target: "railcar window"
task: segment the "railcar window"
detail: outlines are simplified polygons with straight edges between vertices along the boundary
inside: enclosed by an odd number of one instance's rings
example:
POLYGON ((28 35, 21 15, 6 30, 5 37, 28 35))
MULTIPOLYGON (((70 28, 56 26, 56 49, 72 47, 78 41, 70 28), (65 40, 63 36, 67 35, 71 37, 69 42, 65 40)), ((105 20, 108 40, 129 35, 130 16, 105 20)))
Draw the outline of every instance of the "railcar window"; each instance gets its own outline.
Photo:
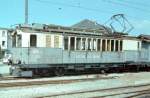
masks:
POLYGON ((118 40, 116 40, 115 45, 115 51, 118 51, 118 40))
POLYGON ((70 49, 73 50, 75 49, 75 37, 71 37, 70 40, 70 49))
POLYGON ((88 39, 88 50, 91 50, 91 39, 88 39))
POLYGON ((79 50, 81 49, 81 38, 76 38, 76 49, 79 50))
POLYGON ((36 47, 37 43, 37 36, 35 35, 30 35, 30 47, 36 47))
POLYGON ((85 50, 86 48, 86 38, 83 38, 82 41, 82 50, 85 50))
POLYGON ((51 47, 51 35, 46 35, 46 47, 51 47))
POLYGON ((110 51, 110 47, 111 49, 110 44, 110 40, 107 40, 107 51, 110 51))
POLYGON ((98 39, 97 42, 97 51, 100 51, 100 44, 101 42, 100 41, 102 40, 98 39))
POLYGON ((54 39, 54 46, 55 48, 59 48, 59 36, 55 36, 54 39))
POLYGON ((114 40, 111 40, 111 51, 114 51, 114 40))
POLYGON ((68 37, 64 37, 64 49, 67 50, 68 50, 68 37))
POLYGON ((121 39, 120 44, 120 51, 124 50, 123 49, 123 41, 121 39))
POLYGON ((93 39, 93 50, 96 50, 96 46, 97 48, 96 43, 96 39, 93 39))
POLYGON ((46 35, 46 47, 51 47, 51 35, 46 35))
POLYGON ((102 40, 102 51, 105 51, 106 44, 106 40, 102 40))

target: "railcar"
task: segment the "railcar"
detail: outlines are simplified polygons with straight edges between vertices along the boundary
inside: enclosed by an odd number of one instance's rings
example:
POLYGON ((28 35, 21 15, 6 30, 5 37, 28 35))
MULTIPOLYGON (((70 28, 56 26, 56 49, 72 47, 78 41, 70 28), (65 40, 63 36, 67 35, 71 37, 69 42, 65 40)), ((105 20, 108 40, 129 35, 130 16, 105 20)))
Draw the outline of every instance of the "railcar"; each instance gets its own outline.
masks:
POLYGON ((7 61, 11 67, 11 74, 16 76, 29 77, 40 75, 48 75, 52 73, 59 76, 64 74, 68 70, 77 70, 81 71, 93 69, 91 70, 99 70, 99 72, 104 71, 115 70, 123 70, 127 68, 133 64, 137 70, 140 68, 145 68, 145 67, 149 68, 150 64, 150 39, 145 38, 144 36, 135 37, 131 36, 109 33, 108 34, 106 29, 93 30, 65 27, 53 25, 43 25, 38 27, 33 25, 31 26, 22 26, 20 25, 12 32, 9 38, 11 44, 7 54, 9 54, 9 58, 4 58, 9 60, 7 61))

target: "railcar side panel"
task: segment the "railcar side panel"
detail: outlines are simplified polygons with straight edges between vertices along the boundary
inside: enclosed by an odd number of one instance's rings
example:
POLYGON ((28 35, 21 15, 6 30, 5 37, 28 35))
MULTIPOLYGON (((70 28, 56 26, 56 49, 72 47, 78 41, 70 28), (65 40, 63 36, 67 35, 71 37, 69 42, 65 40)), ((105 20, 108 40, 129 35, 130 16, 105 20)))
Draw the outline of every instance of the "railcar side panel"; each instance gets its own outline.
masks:
POLYGON ((12 48, 11 51, 11 53, 13 57, 13 62, 21 61, 22 64, 65 64, 88 63, 115 63, 119 62, 121 63, 130 61, 134 62, 147 61, 149 60, 149 55, 148 50, 146 51, 132 51, 114 52, 105 52, 87 51, 65 51, 61 49, 57 48, 12 48))

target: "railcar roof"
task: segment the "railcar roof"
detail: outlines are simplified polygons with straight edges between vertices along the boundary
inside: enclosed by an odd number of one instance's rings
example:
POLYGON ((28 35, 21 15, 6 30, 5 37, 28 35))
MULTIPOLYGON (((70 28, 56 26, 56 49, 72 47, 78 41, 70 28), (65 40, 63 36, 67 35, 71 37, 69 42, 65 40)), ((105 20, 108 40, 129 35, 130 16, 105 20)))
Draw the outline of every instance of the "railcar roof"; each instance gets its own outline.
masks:
POLYGON ((6 30, 10 31, 14 29, 10 28, 6 28, 0 27, 0 30, 6 30))
MULTIPOLYGON (((38 24, 40 25, 34 24, 30 25, 26 25, 28 26, 22 25, 20 25, 16 28, 18 29, 24 31, 22 32, 35 33, 61 33, 65 34, 78 36, 89 37, 96 36, 94 37, 107 38, 120 39, 135 40, 141 40, 141 37, 132 36, 126 35, 123 33, 110 33, 106 31, 108 30, 104 29, 84 29, 78 28, 66 27, 52 24, 48 25, 44 24, 38 24)), ((147 39, 147 36, 150 41, 150 34, 148 37, 147 35, 145 36, 147 39)))
POLYGON ((18 29, 22 29, 20 30, 26 29, 27 30, 28 29, 34 31, 49 32, 58 32, 73 33, 79 33, 83 34, 84 33, 100 35, 106 34, 110 33, 105 29, 83 29, 79 28, 67 27, 56 25, 51 25, 53 24, 48 25, 42 24, 44 25, 35 25, 34 24, 27 26, 21 25, 16 28, 18 29))

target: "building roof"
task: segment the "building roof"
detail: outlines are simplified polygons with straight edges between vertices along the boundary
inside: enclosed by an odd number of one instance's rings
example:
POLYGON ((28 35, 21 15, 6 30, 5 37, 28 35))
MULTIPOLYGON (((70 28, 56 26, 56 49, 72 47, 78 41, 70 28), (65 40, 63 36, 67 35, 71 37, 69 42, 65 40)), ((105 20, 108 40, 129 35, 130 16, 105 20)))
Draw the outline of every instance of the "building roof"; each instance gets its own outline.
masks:
POLYGON ((108 32, 104 29, 86 29, 88 28, 84 29, 82 28, 68 27, 58 25, 48 24, 50 25, 44 24, 38 24, 34 23, 31 25, 27 25, 21 24, 16 27, 16 29, 27 29, 25 30, 30 29, 34 31, 38 31, 45 32, 45 31, 50 32, 63 32, 68 33, 72 34, 70 33, 82 34, 86 34, 90 35, 88 34, 93 35, 106 35, 107 33, 108 32))
POLYGON ((103 26, 94 21, 88 20, 89 19, 85 19, 81 21, 80 22, 73 25, 72 27, 78 28, 89 29, 103 29, 103 26))
POLYGON ((150 42, 150 35, 146 35, 142 34, 138 36, 138 37, 144 41, 146 41, 150 42))
POLYGON ((142 34, 138 36, 141 38, 149 39, 150 41, 150 35, 146 35, 142 34))
POLYGON ((81 21, 80 22, 73 25, 70 27, 76 28, 89 29, 99 29, 107 31, 107 33, 112 33, 111 29, 96 22, 97 21, 92 21, 88 19, 85 19, 81 21))

